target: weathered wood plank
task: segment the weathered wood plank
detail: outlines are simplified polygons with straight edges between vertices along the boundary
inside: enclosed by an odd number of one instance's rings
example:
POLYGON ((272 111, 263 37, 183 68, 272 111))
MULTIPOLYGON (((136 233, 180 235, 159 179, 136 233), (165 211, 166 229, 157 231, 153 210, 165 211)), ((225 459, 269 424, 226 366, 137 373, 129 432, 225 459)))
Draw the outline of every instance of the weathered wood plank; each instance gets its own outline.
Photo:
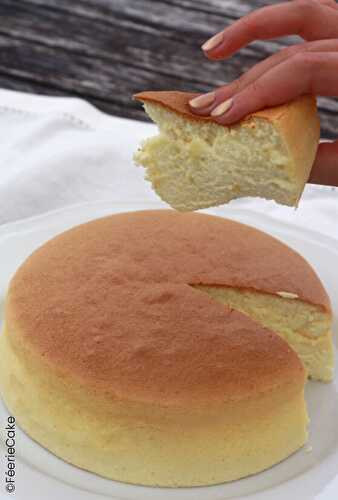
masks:
MULTIPOLYGON (((267 4, 262 0, 247 1, 223 0, 161 0, 157 1, 113 0, 78 0, 74 3, 67 0, 0 0, 0 85, 5 87, 61 95, 76 95, 86 98, 103 110, 122 116, 144 119, 143 113, 130 97, 133 93, 145 88, 165 89, 170 88, 204 91, 231 80, 260 60, 287 44, 290 40, 254 43, 226 62, 211 63, 202 54, 198 46, 210 35, 252 9, 267 4)), ((333 138, 336 128, 336 116, 332 111, 338 112, 338 103, 329 99, 321 99, 323 134, 333 138)))
MULTIPOLYGON (((121 113, 121 106, 120 102, 108 102, 97 97, 87 96, 82 93, 80 94, 73 90, 66 93, 64 90, 56 88, 45 83, 41 84, 38 82, 23 78, 9 77, 5 75, 0 75, 1 85, 4 88, 24 92, 32 92, 32 88, 34 88, 34 92, 41 95, 54 96, 65 96, 80 97, 86 99, 99 109, 112 115, 126 117, 125 114, 121 113)), ((140 105, 131 109, 128 111, 128 118, 146 122, 144 112, 140 105)))

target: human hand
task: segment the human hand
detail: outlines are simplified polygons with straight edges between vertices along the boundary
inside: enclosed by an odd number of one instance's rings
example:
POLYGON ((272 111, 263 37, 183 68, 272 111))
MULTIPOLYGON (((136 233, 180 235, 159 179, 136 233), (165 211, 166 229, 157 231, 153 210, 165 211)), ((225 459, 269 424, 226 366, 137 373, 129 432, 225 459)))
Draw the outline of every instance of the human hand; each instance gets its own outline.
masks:
MULTIPOLYGON (((207 41, 202 48, 208 58, 214 60, 225 59, 252 41, 270 39, 287 35, 296 34, 303 38, 305 42, 285 48, 256 65, 236 80, 211 92, 201 95, 190 102, 191 111, 201 115, 211 115, 219 123, 229 125, 249 114, 263 108, 285 103, 303 94, 311 94, 325 96, 338 96, 338 5, 335 0, 294 0, 294 1, 261 8, 240 19, 207 41)), ((316 160, 311 173, 310 182, 325 184, 338 185, 338 141, 331 143, 324 143, 319 146, 316 160)))

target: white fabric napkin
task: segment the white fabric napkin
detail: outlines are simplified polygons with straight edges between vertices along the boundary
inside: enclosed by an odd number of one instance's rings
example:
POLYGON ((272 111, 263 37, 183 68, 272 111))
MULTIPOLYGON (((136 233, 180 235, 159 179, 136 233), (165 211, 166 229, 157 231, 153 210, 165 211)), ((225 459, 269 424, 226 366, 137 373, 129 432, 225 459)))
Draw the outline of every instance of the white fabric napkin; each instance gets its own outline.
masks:
MULTIPOLYGON (((132 161, 133 153, 142 139, 156 133, 156 127, 152 125, 106 115, 81 99, 38 96, 0 89, 0 117, 1 157, 0 174, 0 224, 8 223, 59 208, 90 201, 133 202, 158 202, 158 198, 144 179, 144 169, 135 167, 132 161)), ((308 185, 297 210, 280 206, 273 202, 257 199, 242 199, 231 202, 231 206, 255 210, 338 238, 338 188, 308 185)))

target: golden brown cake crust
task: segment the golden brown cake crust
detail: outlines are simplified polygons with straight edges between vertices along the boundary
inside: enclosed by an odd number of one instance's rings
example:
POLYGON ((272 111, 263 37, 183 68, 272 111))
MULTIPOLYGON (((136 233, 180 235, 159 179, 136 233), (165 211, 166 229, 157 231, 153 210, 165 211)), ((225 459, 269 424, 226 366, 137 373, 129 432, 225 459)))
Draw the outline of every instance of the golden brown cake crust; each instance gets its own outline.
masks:
MULTIPOLYGON (((210 122, 215 122, 214 118, 210 116, 203 116, 195 114, 192 112, 189 106, 189 101, 193 98, 201 95, 197 93, 174 91, 144 91, 133 96, 135 100, 153 103, 164 106, 168 109, 181 115, 188 119, 197 121, 210 122)), ((278 120, 282 118, 289 109, 294 104, 302 106, 305 102, 309 101, 311 103, 310 108, 315 107, 316 99, 312 96, 302 96, 292 101, 282 105, 264 109, 251 114, 245 117, 241 122, 242 123, 248 121, 252 118, 257 117, 270 120, 278 120)))
POLYGON ((9 336, 15 349, 29 349, 44 356, 45 361, 62 374, 76 376, 110 396, 139 401, 178 405, 238 399, 291 383, 304 384, 304 370, 297 356, 282 339, 238 312, 230 310, 188 285, 198 283, 252 288, 270 293, 285 291, 297 294, 302 299, 329 309, 329 300, 315 273, 299 255, 275 239, 257 230, 232 221, 201 214, 182 214, 169 210, 158 210, 115 215, 84 224, 58 236, 32 254, 17 272, 11 283, 7 299, 6 320, 9 336))

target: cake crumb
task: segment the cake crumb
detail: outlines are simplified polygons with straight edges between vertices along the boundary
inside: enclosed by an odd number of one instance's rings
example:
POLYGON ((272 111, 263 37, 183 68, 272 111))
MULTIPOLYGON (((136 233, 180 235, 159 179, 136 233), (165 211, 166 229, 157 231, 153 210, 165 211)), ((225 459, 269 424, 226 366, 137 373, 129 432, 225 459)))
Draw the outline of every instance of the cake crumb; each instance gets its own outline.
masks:
POLYGON ((297 299, 299 296, 297 294, 289 292, 281 291, 280 291, 276 294, 284 298, 293 299, 297 299))

